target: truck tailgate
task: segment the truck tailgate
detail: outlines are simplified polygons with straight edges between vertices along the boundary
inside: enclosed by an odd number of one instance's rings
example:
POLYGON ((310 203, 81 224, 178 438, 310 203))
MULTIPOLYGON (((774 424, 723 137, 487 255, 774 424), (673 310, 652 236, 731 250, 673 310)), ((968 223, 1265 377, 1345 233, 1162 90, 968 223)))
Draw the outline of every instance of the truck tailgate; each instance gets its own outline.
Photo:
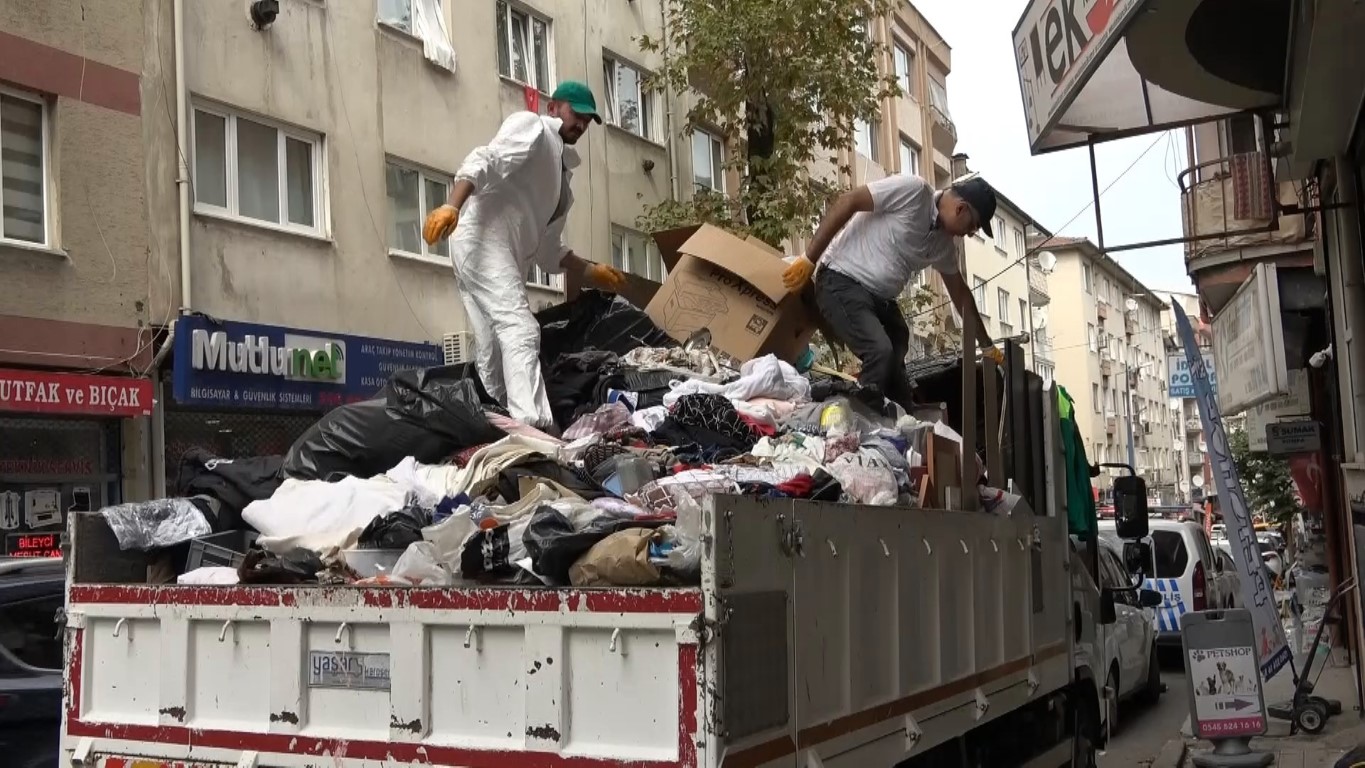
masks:
POLYGON ((566 590, 503 588, 421 589, 330 587, 167 587, 75 584, 70 587, 68 686, 64 744, 79 760, 116 754, 234 764, 255 752, 260 765, 317 765, 319 755, 342 759, 350 766, 382 762, 469 766, 645 766, 689 768, 697 763, 698 678, 695 624, 703 608, 700 589, 566 590))

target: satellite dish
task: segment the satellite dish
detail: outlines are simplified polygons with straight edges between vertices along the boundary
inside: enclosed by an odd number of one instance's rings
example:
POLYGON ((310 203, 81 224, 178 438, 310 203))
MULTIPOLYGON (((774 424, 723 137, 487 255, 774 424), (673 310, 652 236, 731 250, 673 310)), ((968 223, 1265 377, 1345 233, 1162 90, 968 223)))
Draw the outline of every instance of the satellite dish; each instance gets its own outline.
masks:
POLYGON ((1055 254, 1049 251, 1042 251, 1037 258, 1037 263, 1040 270, 1049 275, 1055 268, 1057 261, 1055 254))
POLYGON ((1137 301, 1133 298, 1129 297, 1125 302, 1125 308, 1129 311, 1135 311, 1138 307, 1137 301))
POLYGON ((1191 482, 1195 488, 1202 488, 1204 484, 1204 479, 1201 475, 1197 475, 1191 478, 1191 482))
POLYGON ((1179 491, 1182 493, 1187 493, 1189 490, 1189 484, 1185 482, 1179 482, 1179 491))

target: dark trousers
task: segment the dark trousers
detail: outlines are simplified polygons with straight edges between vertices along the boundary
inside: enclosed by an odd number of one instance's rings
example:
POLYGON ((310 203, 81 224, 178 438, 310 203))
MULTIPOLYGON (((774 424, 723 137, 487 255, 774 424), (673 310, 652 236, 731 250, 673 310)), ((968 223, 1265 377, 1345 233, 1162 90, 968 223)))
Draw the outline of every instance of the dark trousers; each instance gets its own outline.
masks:
POLYGON ((817 306, 830 332, 861 361, 861 370, 858 380, 862 387, 875 390, 909 411, 912 399, 905 361, 910 346, 910 331, 897 303, 874 295, 858 282, 834 270, 824 269, 817 278, 815 292, 817 306))

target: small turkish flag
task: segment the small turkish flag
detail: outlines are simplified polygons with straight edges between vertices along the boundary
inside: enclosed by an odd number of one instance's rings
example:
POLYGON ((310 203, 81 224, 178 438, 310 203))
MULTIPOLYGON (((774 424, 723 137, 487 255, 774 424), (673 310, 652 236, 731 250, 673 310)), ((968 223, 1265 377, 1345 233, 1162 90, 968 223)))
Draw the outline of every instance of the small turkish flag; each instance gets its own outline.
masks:
POLYGON ((540 92, 534 86, 526 85, 524 88, 524 98, 526 109, 532 112, 539 113, 540 92))

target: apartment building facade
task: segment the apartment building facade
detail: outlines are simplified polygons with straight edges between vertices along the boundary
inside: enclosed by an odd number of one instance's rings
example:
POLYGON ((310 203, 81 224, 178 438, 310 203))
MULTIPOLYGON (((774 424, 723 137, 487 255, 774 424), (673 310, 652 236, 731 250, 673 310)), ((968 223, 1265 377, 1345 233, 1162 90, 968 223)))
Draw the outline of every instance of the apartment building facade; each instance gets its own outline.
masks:
MULTIPOLYGON (((1085 238, 1054 237, 1032 241, 1041 249, 1056 255, 1056 265, 1049 277, 1051 290, 1075 299, 1051 304, 1049 325, 1053 330, 1056 379, 1073 398, 1086 451, 1092 463, 1131 463, 1146 480, 1149 490, 1164 503, 1172 503, 1178 484, 1171 424, 1173 419, 1166 392, 1166 364, 1161 325, 1162 301, 1126 270, 1085 238)), ((1095 481, 1105 491, 1110 483, 1095 481)))
MULTIPOLYGON (((448 0, 365 0, 348 4, 285 0, 268 24, 248 18, 241 3, 183 3, 184 18, 166 18, 160 60, 175 61, 176 35, 183 36, 182 82, 173 71, 159 73, 169 89, 184 88, 191 200, 186 220, 187 258, 169 251, 155 268, 177 274, 186 291, 153 298, 153 315, 182 314, 159 381, 167 403, 161 452, 170 468, 193 446, 226 456, 282 453, 319 415, 340 402, 370 397, 391 371, 467 354, 470 336, 445 245, 427 246, 419 236, 424 216, 448 195, 455 173, 470 150, 489 142, 506 116, 518 110, 542 111, 558 81, 584 80, 596 94, 606 125, 591 128, 580 142, 566 242, 580 255, 659 280, 664 272, 657 251, 632 224, 645 207, 679 194, 681 178, 707 176, 691 168, 689 140, 677 138, 672 100, 643 86, 645 73, 658 66, 634 41, 641 35, 659 35, 663 21, 660 4, 644 1, 623 12, 602 0, 487 0, 458 4, 448 0), (225 370, 220 348, 264 337, 274 349, 330 350, 347 355, 343 373, 331 370, 330 387, 316 387, 317 373, 225 370)), ((564 279, 533 269, 527 278, 532 309, 562 300, 564 279)), ((168 226, 178 229, 174 207, 165 212, 168 226)), ((175 175, 166 171, 154 183, 171 185, 175 175)))
POLYGON ((5 300, 0 303, 0 555, 57 555, 67 514, 146 495, 149 474, 144 445, 149 433, 152 392, 142 373, 152 364, 155 314, 145 301, 149 291, 164 283, 154 257, 174 244, 156 236, 150 222, 157 191, 149 187, 147 169, 158 162, 144 141, 166 129, 155 81, 142 78, 150 32, 145 19, 114 0, 52 0, 37 14, 31 1, 0 0, 0 280, 5 286, 5 300))
MULTIPOLYGON (((1184 292, 1157 292, 1166 305, 1162 311, 1162 336, 1167 358, 1167 381, 1172 419, 1172 443, 1178 454, 1174 462, 1177 472, 1177 496, 1179 501, 1202 504, 1207 496, 1217 494, 1212 489, 1212 471, 1208 453, 1208 446, 1197 402, 1183 372, 1187 367, 1184 348, 1176 328, 1172 302, 1178 303, 1191 321, 1206 364, 1212 364, 1212 328, 1204 319, 1198 295, 1184 292)), ((1213 372, 1216 387, 1216 368, 1213 372)))

